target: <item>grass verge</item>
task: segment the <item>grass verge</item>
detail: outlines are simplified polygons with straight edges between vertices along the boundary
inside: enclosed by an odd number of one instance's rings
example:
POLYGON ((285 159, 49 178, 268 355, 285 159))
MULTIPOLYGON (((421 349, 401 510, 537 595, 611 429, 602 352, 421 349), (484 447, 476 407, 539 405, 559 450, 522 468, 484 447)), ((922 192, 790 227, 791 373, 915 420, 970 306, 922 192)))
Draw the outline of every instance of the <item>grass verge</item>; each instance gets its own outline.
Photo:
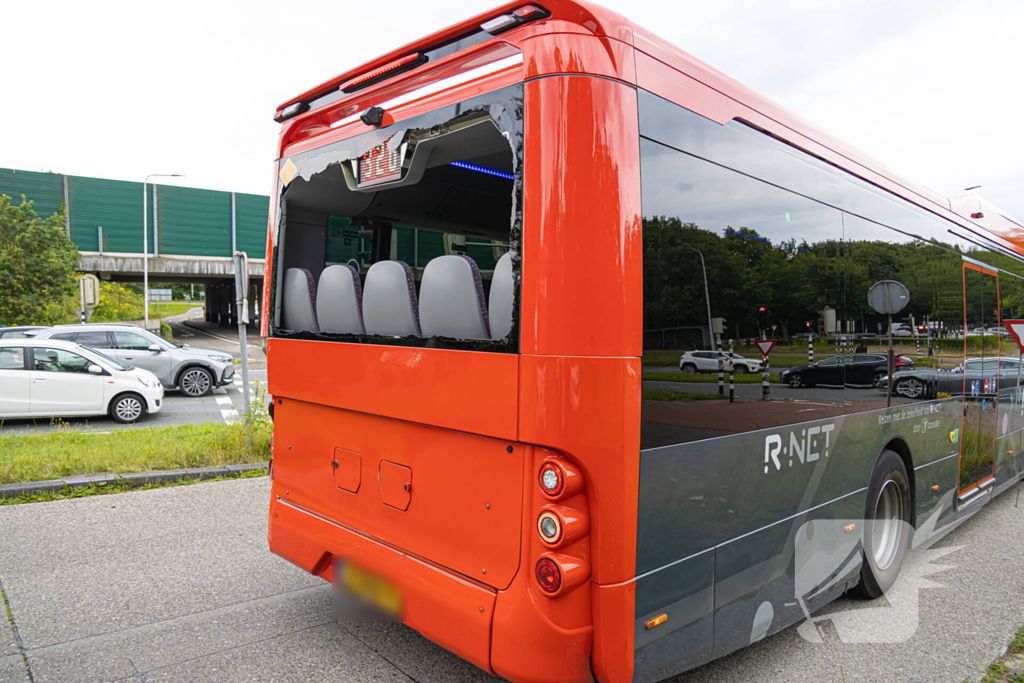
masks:
MULTIPOLYGON (((642 372, 642 379, 646 381, 657 381, 718 384, 718 373, 692 373, 688 374, 679 372, 642 372)), ((734 375, 736 384, 758 384, 762 383, 762 376, 759 372, 755 374, 734 375)), ((779 383, 779 373, 770 373, 770 383, 779 383)), ((729 381, 727 372, 724 380, 727 385, 729 381)))
POLYGON ((1022 627, 1011 642, 1005 655, 991 664, 980 681, 980 683, 1024 683, 1024 627, 1022 627))
POLYGON ((205 423, 156 428, 123 429, 107 433, 93 433, 70 429, 59 429, 45 434, 0 436, 0 484, 54 479, 79 474, 140 472, 250 463, 268 459, 271 431, 269 424, 256 423, 248 432, 244 424, 205 423))
POLYGON ((260 477, 268 474, 268 469, 261 469, 243 472, 233 477, 216 477, 208 479, 185 478, 172 482, 148 484, 141 486, 132 486, 127 482, 114 482, 103 484, 74 487, 66 487, 60 491, 22 495, 9 498, 0 498, 0 506, 39 502, 44 502, 101 495, 159 488, 165 488, 211 482, 260 477))
POLYGON ((716 394, 703 394, 657 389, 642 389, 642 400, 678 402, 695 402, 713 400, 723 400, 722 397, 716 394))

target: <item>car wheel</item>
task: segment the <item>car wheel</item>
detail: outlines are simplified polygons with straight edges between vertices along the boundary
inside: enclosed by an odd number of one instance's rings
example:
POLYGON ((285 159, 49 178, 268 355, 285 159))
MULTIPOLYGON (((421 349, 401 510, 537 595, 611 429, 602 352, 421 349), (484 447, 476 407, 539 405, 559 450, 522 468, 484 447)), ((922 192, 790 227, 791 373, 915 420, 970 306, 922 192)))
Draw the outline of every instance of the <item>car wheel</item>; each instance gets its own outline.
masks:
POLYGON ((880 387, 882 379, 883 379, 888 375, 884 372, 876 372, 873 378, 873 386, 877 388, 880 387))
POLYGON ((910 398, 920 398, 924 392, 924 385, 922 381, 916 378, 906 378, 898 381, 894 387, 894 393, 910 398))
POLYGON ((182 393, 189 397, 198 398, 206 395, 213 389, 213 377, 211 373, 204 368, 198 367, 187 368, 180 378, 179 383, 182 393))
POLYGON ((800 388, 803 384, 803 379, 800 373, 792 373, 787 379, 790 388, 800 388))
POLYGON ((135 423, 145 412, 145 401, 139 396, 135 394, 125 394, 117 397, 111 404, 109 411, 112 419, 120 423, 135 423))
POLYGON ((882 452, 869 480, 863 539, 864 555, 861 572, 861 582, 855 589, 857 593, 870 598, 880 597, 895 583, 905 555, 912 542, 913 529, 910 523, 911 515, 911 501, 906 468, 899 455, 888 449, 882 452))
POLYGON ((691 363, 687 363, 681 366, 681 370, 683 373, 690 374, 696 373, 697 369, 695 365, 691 363))
POLYGON ((745 365, 738 364, 734 366, 734 373, 739 375, 743 375, 749 373, 749 368, 745 365))

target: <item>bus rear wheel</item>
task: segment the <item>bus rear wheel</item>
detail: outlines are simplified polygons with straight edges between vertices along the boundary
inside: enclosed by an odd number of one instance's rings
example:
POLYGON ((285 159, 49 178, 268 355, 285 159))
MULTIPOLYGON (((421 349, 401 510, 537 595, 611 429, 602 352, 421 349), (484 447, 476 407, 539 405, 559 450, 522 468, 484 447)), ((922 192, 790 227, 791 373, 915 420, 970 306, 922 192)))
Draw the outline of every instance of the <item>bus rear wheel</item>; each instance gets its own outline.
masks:
POLYGON ((911 544, 913 532, 911 524, 911 500, 908 474, 902 458, 893 451, 887 449, 882 452, 875 466, 869 482, 863 539, 864 554, 861 572, 861 580, 855 590, 860 595, 871 598, 880 597, 890 589, 898 577, 905 555, 911 544))

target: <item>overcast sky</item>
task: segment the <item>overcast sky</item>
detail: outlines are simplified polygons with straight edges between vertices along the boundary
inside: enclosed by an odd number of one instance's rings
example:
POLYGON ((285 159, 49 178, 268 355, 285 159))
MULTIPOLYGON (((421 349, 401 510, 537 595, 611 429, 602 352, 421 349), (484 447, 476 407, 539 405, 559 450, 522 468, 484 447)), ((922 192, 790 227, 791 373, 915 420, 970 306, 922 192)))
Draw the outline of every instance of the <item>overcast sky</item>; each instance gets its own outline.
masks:
MULTIPOLYGON (((0 113, 0 167, 136 180, 155 172, 187 174, 181 185, 264 194, 270 191, 276 124, 271 120, 277 104, 370 58, 493 6, 494 2, 438 0, 241 2, 40 2, 13 0, 4 4, 4 52, 8 69, 0 113)), ((1024 3, 1019 0, 707 0, 605 0, 605 4, 807 119, 912 180, 946 194, 979 184, 981 194, 1018 219, 1024 218, 1024 144, 1022 66, 1019 30, 1024 24, 1024 3)))

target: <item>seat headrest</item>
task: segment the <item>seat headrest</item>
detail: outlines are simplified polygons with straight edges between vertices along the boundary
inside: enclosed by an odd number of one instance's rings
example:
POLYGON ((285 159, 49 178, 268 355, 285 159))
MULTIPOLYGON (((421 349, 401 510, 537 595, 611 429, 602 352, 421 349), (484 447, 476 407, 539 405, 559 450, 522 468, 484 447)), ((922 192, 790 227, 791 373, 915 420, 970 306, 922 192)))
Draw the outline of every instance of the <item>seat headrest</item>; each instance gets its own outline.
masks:
POLYGON ((316 286, 311 272, 304 268, 290 268, 285 271, 284 292, 282 306, 282 326, 287 330, 319 332, 316 309, 316 286))
POLYGON ((358 272, 353 266, 345 264, 326 267, 321 274, 318 287, 316 303, 317 319, 321 332, 341 334, 361 334, 365 332, 362 313, 362 291, 361 282, 358 272))
POLYGON ((425 268, 421 284, 420 301, 421 325, 424 336, 441 336, 465 339, 491 339, 488 316, 481 278, 476 264, 471 257, 460 255, 447 255, 432 259, 425 268))
POLYGON ((498 260, 493 274, 489 299, 489 312, 492 338, 496 340, 503 339, 511 332, 513 317, 514 291, 514 280, 511 253, 506 253, 498 260))
POLYGON ((363 321, 366 333, 396 336, 420 335, 420 325, 414 276, 408 265, 400 261, 381 261, 372 265, 366 275, 363 298, 363 321))

